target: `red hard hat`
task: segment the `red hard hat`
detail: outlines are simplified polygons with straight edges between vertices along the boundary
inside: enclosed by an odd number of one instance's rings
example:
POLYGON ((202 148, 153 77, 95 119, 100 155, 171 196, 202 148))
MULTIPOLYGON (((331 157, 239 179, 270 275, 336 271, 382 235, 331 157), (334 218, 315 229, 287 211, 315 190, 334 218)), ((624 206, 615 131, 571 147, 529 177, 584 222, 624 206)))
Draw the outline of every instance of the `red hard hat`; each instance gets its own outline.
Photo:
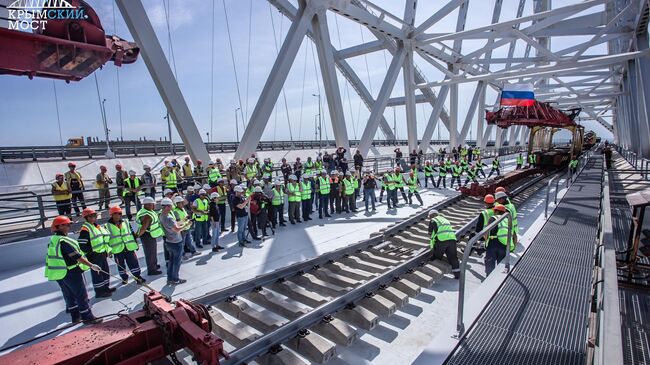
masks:
POLYGON ((115 168, 118 169, 122 168, 122 165, 121 164, 117 164, 116 163, 115 168))
POLYGON ((56 178, 60 177, 64 177, 65 176, 61 173, 57 173, 55 176, 56 178))
POLYGON ((484 202, 487 204, 494 204, 495 200, 494 196, 491 194, 487 194, 484 198, 484 202))
POLYGON ((197 164, 201 164, 202 162, 202 160, 197 160, 196 162, 197 164))
POLYGON ((76 164, 72 162, 69 162, 68 165, 68 167, 76 167, 76 164))
POLYGON ((95 214, 97 214, 96 211, 90 208, 84 208, 82 212, 82 217, 86 218, 88 216, 95 214))
POLYGON ((505 187, 500 187, 502 186, 498 187, 495 189, 495 193, 498 192, 504 192, 505 194, 506 190, 505 187))
POLYGON ((100 168, 100 170, 107 170, 107 167, 103 165, 101 165, 100 168))
POLYGON ((54 230, 56 230, 59 226, 69 224, 71 224, 71 221, 69 217, 62 215, 54 218, 53 222, 52 220, 51 228, 54 230))
POLYGON ((505 206, 500 204, 496 204, 493 208, 494 211, 496 212, 496 211, 504 213, 506 212, 506 208, 505 206))
POLYGON ((184 159, 185 161, 189 161, 191 159, 189 157, 185 157, 184 159))
POLYGON ((117 213, 122 214, 122 209, 118 206, 114 206, 109 209, 109 214, 112 215, 117 213))

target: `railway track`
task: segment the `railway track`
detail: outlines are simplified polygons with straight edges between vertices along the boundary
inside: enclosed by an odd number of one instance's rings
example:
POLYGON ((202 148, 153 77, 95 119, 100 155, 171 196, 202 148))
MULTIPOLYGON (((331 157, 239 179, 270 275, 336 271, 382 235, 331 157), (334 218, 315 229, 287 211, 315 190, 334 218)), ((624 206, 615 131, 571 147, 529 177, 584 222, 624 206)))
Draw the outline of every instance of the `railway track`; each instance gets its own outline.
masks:
MULTIPOLYGON (((238 364, 254 361, 260 364, 293 364, 324 363, 336 356, 336 347, 351 345, 358 337, 357 329, 371 330, 384 318, 390 317, 412 297, 417 297, 423 288, 429 288, 452 269, 446 262, 430 259, 427 209, 372 236, 368 239, 306 261, 295 264, 197 298, 192 302, 204 305, 212 320, 212 332, 224 340, 231 357, 221 363, 238 364)), ((483 207, 481 198, 458 196, 432 206, 449 218, 460 240, 458 247, 460 258, 465 245, 464 240, 473 229, 475 218, 483 207)), ((518 206, 545 185, 550 175, 525 178, 509 188, 514 196, 513 203, 518 206)))

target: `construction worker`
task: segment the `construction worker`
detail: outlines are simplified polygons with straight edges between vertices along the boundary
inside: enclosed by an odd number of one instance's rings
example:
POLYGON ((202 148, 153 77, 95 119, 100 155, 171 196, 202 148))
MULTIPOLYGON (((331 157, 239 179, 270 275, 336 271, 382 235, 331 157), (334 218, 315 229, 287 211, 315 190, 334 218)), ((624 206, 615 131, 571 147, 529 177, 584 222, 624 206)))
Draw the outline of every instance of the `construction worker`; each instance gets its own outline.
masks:
POLYGON ((348 213, 352 212, 356 212, 356 205, 354 195, 354 183, 352 179, 350 171, 347 171, 342 181, 343 185, 342 208, 342 210, 348 213))
POLYGON ((356 205, 356 199, 358 199, 360 195, 360 180, 359 173, 356 169, 352 171, 352 180, 354 185, 354 189, 355 203, 356 205))
POLYGON ((481 157, 478 157, 475 164, 477 169, 477 178, 480 174, 482 178, 485 178, 486 176, 484 170, 483 172, 483 168, 487 166, 483 161, 481 157))
POLYGON ((163 273, 159 269, 157 258, 157 238, 162 237, 164 233, 160 225, 158 213, 155 210, 155 202, 153 198, 145 196, 142 200, 142 208, 137 212, 136 217, 137 230, 135 237, 140 239, 143 248, 147 269, 147 276, 159 275, 163 273))
POLYGON ((300 177, 303 172, 303 165, 301 161, 300 157, 297 157, 295 162, 294 163, 293 167, 294 175, 296 176, 297 182, 300 178, 300 177))
POLYGON ((124 201, 127 218, 129 221, 132 219, 131 208, 131 203, 135 204, 137 210, 139 211, 141 208, 141 204, 140 199, 144 194, 142 191, 142 183, 134 170, 130 170, 128 179, 124 180, 123 201, 124 201))
POLYGON ((330 183, 330 195, 329 200, 330 208, 329 210, 332 215, 335 212, 340 214, 342 211, 342 187, 343 183, 338 171, 334 169, 331 174, 330 183))
POLYGON ((247 208, 250 203, 250 197, 244 197, 244 189, 240 185, 236 185, 232 190, 234 195, 232 201, 232 205, 234 210, 232 215, 236 216, 237 222, 237 235, 238 243, 239 247, 245 247, 245 243, 252 243, 246 239, 246 231, 248 228, 248 220, 249 216, 248 213, 247 208))
POLYGON ((87 208, 82 211, 82 216, 85 220, 80 230, 77 241, 81 250, 90 262, 100 267, 102 271, 91 271, 91 277, 96 298, 110 297, 116 288, 109 288, 110 281, 109 268, 107 258, 110 253, 109 238, 109 233, 104 227, 97 224, 97 212, 91 208, 87 208))
POLYGON ((397 190, 399 190, 400 191, 402 196, 405 203, 409 200, 404 189, 405 184, 404 177, 403 175, 400 167, 396 167, 393 176, 395 183, 396 190, 395 193, 395 197, 397 200, 397 190))
POLYGON ((433 175, 436 170, 434 166, 432 166, 431 161, 426 161, 425 164, 424 168, 425 184, 425 188, 429 187, 428 186, 428 180, 430 179, 432 183, 433 187, 437 187, 433 179, 433 175))
MULTIPOLYGON (((392 180, 392 171, 393 170, 389 169, 387 171, 382 174, 381 181, 381 187, 380 191, 379 202, 382 202, 383 200, 384 193, 387 191, 389 176, 391 177, 391 182, 392 180)), ((387 192, 387 196, 388 198, 388 194, 387 192)))
POLYGON ((174 192, 178 192, 178 180, 179 176, 178 176, 177 172, 172 163, 166 164, 167 170, 165 174, 161 173, 161 179, 164 181, 166 189, 170 189, 174 192))
POLYGON ((317 179, 317 188, 319 195, 319 218, 321 219, 324 217, 331 217, 328 210, 329 205, 330 187, 330 179, 327 175, 326 170, 321 170, 320 176, 317 179))
POLYGON ((210 161, 207 171, 208 177, 208 185, 212 188, 216 187, 218 184, 219 179, 223 178, 222 177, 221 173, 214 163, 210 161))
POLYGON ((177 221, 183 224, 184 228, 181 232, 181 237, 183 240, 183 252, 184 250, 183 258, 186 259, 192 256, 199 255, 193 242, 191 231, 192 220, 188 219, 189 215, 185 207, 186 200, 181 196, 176 196, 171 200, 174 204, 172 211, 177 221))
POLYGON ((481 154, 481 151, 479 146, 474 147, 474 148, 472 153, 475 161, 479 159, 481 154))
POLYGON ((446 163, 442 162, 439 166, 438 171, 438 176, 437 183, 434 185, 438 188, 440 188, 441 182, 442 182, 443 187, 446 188, 446 178, 448 171, 449 173, 446 163))
POLYGON ((430 220, 428 230, 430 237, 430 248, 433 250, 435 259, 442 260, 443 256, 446 256, 448 262, 452 267, 452 273, 457 280, 460 276, 459 261, 457 255, 457 239, 451 223, 436 210, 432 209, 428 215, 430 220))
POLYGON ((261 186, 256 186, 252 195, 250 209, 251 207, 251 213, 253 238, 259 237, 258 233, 261 229, 262 236, 262 241, 267 236, 268 218, 268 207, 272 201, 264 194, 261 186), (256 206, 255 213, 253 207, 256 206))
POLYGON ((486 208, 481 211, 477 219, 477 223, 475 227, 475 233, 478 233, 484 229, 489 223, 490 218, 494 215, 493 209, 495 202, 495 198, 492 194, 488 194, 484 196, 484 201, 486 208))
POLYGON ((452 167, 451 169, 452 177, 450 186, 453 190, 454 181, 458 182, 459 189, 461 185, 461 181, 462 169, 459 161, 456 161, 452 167))
POLYGON ((257 167, 255 163, 255 159, 254 158, 250 158, 247 160, 247 164, 244 169, 244 174, 246 178, 246 181, 251 182, 257 177, 259 172, 257 167))
POLYGON ((209 245, 209 219, 208 212, 209 214, 209 201, 206 189, 199 189, 199 198, 194 201, 192 206, 193 218, 195 222, 194 227, 194 240, 197 248, 203 248, 204 245, 209 245))
POLYGON ((122 166, 121 164, 117 164, 115 165, 116 173, 115 183, 117 187, 117 189, 116 194, 122 202, 123 204, 123 198, 124 182, 128 177, 127 171, 123 171, 122 166))
MULTIPOLYGON (((210 194, 209 213, 209 218, 211 233, 211 242, 212 252, 217 252, 220 250, 224 249, 224 247, 219 245, 219 241, 221 230, 220 231, 221 226, 220 222, 226 216, 221 214, 219 201, 221 196, 217 192, 213 192, 210 194)), ((225 213, 225 202, 223 205, 225 213)))
POLYGON ((86 207, 85 201, 83 193, 84 188, 84 184, 80 173, 75 170, 76 166, 74 162, 68 163, 69 170, 64 175, 66 183, 71 194, 71 202, 72 206, 75 210, 76 216, 80 216, 80 210, 77 204, 78 200, 82 208, 80 209, 85 209, 86 207))
POLYGON ((264 162, 261 167, 262 171, 262 174, 265 175, 265 174, 271 177, 273 173, 273 169, 274 167, 272 162, 270 158, 266 158, 263 160, 264 162))
MULTIPOLYGON (((312 202, 311 198, 312 192, 312 186, 310 180, 311 172, 305 172, 301 178, 301 184, 300 182, 301 190, 301 203, 302 217, 304 221, 311 221, 310 214, 312 207, 312 202)), ((306 161, 309 162, 310 160, 306 161)), ((311 169, 308 170, 311 171, 311 169)))
POLYGON ((371 207, 373 212, 375 212, 375 208, 376 196, 375 191, 377 187, 377 182, 371 170, 365 172, 362 183, 364 195, 364 199, 365 211, 368 212, 369 206, 369 202, 371 203, 371 207))
POLYGON ((570 176, 576 175, 575 174, 577 170, 578 160, 576 156, 572 155, 569 164, 570 176))
POLYGON ((303 166, 304 168, 304 174, 310 174, 313 172, 314 164, 312 160, 311 156, 308 156, 307 160, 304 164, 303 166))
POLYGON ((281 226, 285 226, 284 214, 284 199, 285 195, 284 188, 284 183, 278 179, 274 184, 274 188, 269 196, 271 200, 271 208, 269 213, 271 218, 272 226, 274 230, 278 224, 281 226))
POLYGON ((205 176, 205 170, 202 164, 202 160, 197 160, 193 170, 193 175, 196 179, 196 181, 194 182, 203 183, 205 180, 201 178, 201 177, 205 176))
POLYGON ((513 244, 512 249, 513 251, 515 246, 518 242, 518 226, 517 211, 514 204, 510 201, 504 187, 500 187, 495 190, 495 198, 497 203, 504 205, 510 214, 512 221, 512 242, 513 244))
POLYGON ((528 160, 529 168, 535 168, 536 166, 537 159, 535 154, 531 152, 531 153, 528 154, 528 160))
POLYGON ((141 181, 142 185, 141 188, 144 196, 148 196, 155 199, 157 180, 155 176, 151 171, 151 167, 148 165, 143 165, 144 172, 141 177, 141 181))
POLYGON ((492 167, 490 173, 489 173, 487 178, 490 178, 495 171, 498 177, 499 175, 500 177, 500 164, 499 157, 500 156, 496 155, 493 160, 492 163, 492 167))
MULTIPOLYGON (((499 262, 500 263, 508 253, 507 247, 508 233, 508 222, 509 218, 506 218, 501 221, 489 232, 488 239, 486 246, 485 263, 486 276, 489 276, 499 262)), ((490 223, 498 218, 507 212, 507 210, 505 206, 501 204, 495 204, 493 210, 495 215, 491 218, 490 223)))
POLYGON ((226 204, 228 197, 228 188, 226 185, 226 181, 223 177, 217 180, 217 186, 215 187, 215 191, 218 195, 217 202, 217 208, 219 212, 220 220, 220 228, 221 232, 229 231, 225 226, 226 208, 226 204))
POLYGON ((388 209, 397 209, 398 198, 397 197, 397 186, 396 177, 390 169, 383 175, 386 183, 387 197, 387 203, 388 209), (392 202, 392 207, 391 205, 392 202))
POLYGON ((96 272, 102 271, 101 267, 89 261, 83 254, 77 241, 67 236, 70 230, 71 221, 69 217, 61 215, 54 218, 51 225, 53 233, 48 244, 45 265, 45 277, 50 281, 56 281, 61 289, 66 305, 66 312, 70 314, 73 323, 83 322, 89 324, 98 323, 102 320, 97 318, 92 313, 86 289, 83 273, 89 267, 96 272))
POLYGON ((172 212, 173 206, 173 201, 168 198, 162 198, 161 203, 160 224, 164 231, 164 243, 165 251, 169 254, 169 259, 167 265, 167 285, 176 285, 185 283, 187 281, 180 278, 179 274, 182 258, 183 241, 181 232, 187 228, 187 222, 178 222, 172 212))
POLYGON ((291 224, 300 223, 300 209, 302 198, 302 196, 299 183, 297 183, 297 175, 289 175, 289 182, 287 186, 288 204, 289 204, 288 211, 289 220, 291 224))
POLYGON ((418 188, 420 185, 419 179, 412 169, 411 170, 407 179, 407 183, 409 191, 408 196, 408 203, 412 205, 412 196, 415 195, 421 206, 423 205, 423 201, 418 191, 418 188))
POLYGON ((521 153, 520 152, 516 158, 516 170, 518 170, 522 168, 523 162, 524 162, 523 157, 521 153))
POLYGON ((224 166, 221 159, 220 158, 216 158, 215 163, 215 167, 221 172, 225 171, 224 166))
POLYGON ((51 185, 51 192, 55 201, 57 209, 59 215, 65 215, 70 216, 71 212, 71 194, 67 184, 65 183, 63 174, 57 173, 55 176, 55 181, 51 185))
POLYGON ((478 183, 477 178, 477 172, 478 168, 474 164, 469 167, 468 166, 467 174, 467 178, 466 178, 464 186, 468 186, 467 185, 470 181, 473 183, 478 183))
POLYGON ((189 183, 192 181, 192 177, 194 176, 193 172, 193 168, 191 164, 190 158, 186 156, 184 159, 185 162, 182 167, 182 174, 187 183, 189 183))
POLYGON ((129 222, 122 220, 122 209, 118 206, 114 206, 109 209, 110 217, 105 227, 109 234, 109 240, 110 250, 118 267, 118 272, 122 280, 122 284, 127 285, 129 277, 126 272, 127 265, 131 274, 135 279, 137 283, 146 283, 145 279, 141 275, 141 271, 136 253, 139 248, 132 231, 129 222))
POLYGON ((108 210, 110 202, 110 186, 113 182, 109 175, 107 174, 107 170, 106 166, 101 165, 100 168, 100 173, 97 174, 95 182, 95 186, 98 191, 99 198, 98 201, 98 210, 104 209, 108 210))

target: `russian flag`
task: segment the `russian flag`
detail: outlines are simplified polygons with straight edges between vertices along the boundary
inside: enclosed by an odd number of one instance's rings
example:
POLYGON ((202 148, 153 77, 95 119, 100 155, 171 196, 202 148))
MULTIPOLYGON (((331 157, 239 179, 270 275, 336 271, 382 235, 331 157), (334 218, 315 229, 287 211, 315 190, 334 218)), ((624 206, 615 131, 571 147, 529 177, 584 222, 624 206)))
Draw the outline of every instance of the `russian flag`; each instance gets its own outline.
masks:
POLYGON ((533 85, 529 83, 525 84, 505 84, 501 93, 500 106, 533 106, 535 101, 533 85))

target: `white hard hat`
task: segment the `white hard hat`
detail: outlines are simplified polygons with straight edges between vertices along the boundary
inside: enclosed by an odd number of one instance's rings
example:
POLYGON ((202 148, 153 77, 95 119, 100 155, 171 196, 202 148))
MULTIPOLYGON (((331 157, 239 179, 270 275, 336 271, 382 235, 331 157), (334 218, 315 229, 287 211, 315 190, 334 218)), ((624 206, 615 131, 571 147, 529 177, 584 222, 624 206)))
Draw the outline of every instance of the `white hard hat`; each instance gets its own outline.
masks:
POLYGON ((230 164, 235 164, 236 162, 236 161, 231 159, 230 162, 230 164))
POLYGON ((289 175, 289 179, 292 180, 297 180, 297 179, 296 175, 289 175))
POLYGON ((504 192, 499 191, 499 192, 496 193, 495 196, 496 199, 505 198, 507 198, 507 194, 504 192))
POLYGON ((137 175, 136 171, 134 170, 129 170, 129 174, 130 176, 134 176, 137 175))
POLYGON ((163 195, 166 195, 171 194, 174 192, 170 189, 166 189, 163 191, 163 195))
POLYGON ((172 167, 172 165, 169 161, 166 165, 166 167, 172 167))
POLYGON ((210 185, 208 184, 204 184, 202 187, 202 189, 206 190, 206 191, 211 189, 210 185))
POLYGON ((174 196, 173 202, 176 203, 184 202, 185 199, 181 196, 176 196, 175 198, 174 196))
POLYGON ((260 181, 256 179, 254 181, 253 179, 253 184, 256 185, 260 184, 260 181))
POLYGON ((231 179, 230 182, 230 184, 237 184, 237 180, 233 179, 231 179))
POLYGON ((155 202, 155 201, 152 197, 146 196, 148 197, 144 197, 141 201, 143 205, 146 204, 154 204, 155 202))
POLYGON ((351 176, 351 172, 349 171, 348 171, 344 174, 347 176, 351 176))
POLYGON ((169 206, 173 205, 173 203, 171 199, 167 198, 163 198, 161 201, 161 206, 169 206))
POLYGON ((337 175, 340 173, 336 170, 334 170, 330 173, 333 175, 337 175))
POLYGON ((235 186, 234 189, 235 192, 242 192, 245 190, 242 187, 238 185, 239 186, 235 186))
POLYGON ((200 190, 199 191, 199 195, 203 195, 207 194, 206 190, 202 189, 200 190))
POLYGON ((435 216, 439 214, 439 211, 435 209, 433 209, 429 211, 428 216, 430 217, 435 216))
POLYGON ((212 192, 210 195, 210 199, 215 199, 219 197, 219 194, 215 192, 212 192))
POLYGON ((248 161, 248 163, 254 163, 255 161, 255 159, 253 158, 249 158, 248 161))
POLYGON ((188 186, 187 189, 188 192, 193 192, 194 190, 194 186, 188 186))
POLYGON ((254 192, 256 193, 260 193, 262 192, 262 188, 260 186, 256 186, 258 187, 255 187, 254 192))
POLYGON ((275 185, 278 186, 279 186, 283 185, 283 181, 277 180, 279 181, 275 181, 275 185))
POLYGON ((144 166, 143 164, 143 169, 150 169, 151 167, 150 166, 145 164, 144 166))

